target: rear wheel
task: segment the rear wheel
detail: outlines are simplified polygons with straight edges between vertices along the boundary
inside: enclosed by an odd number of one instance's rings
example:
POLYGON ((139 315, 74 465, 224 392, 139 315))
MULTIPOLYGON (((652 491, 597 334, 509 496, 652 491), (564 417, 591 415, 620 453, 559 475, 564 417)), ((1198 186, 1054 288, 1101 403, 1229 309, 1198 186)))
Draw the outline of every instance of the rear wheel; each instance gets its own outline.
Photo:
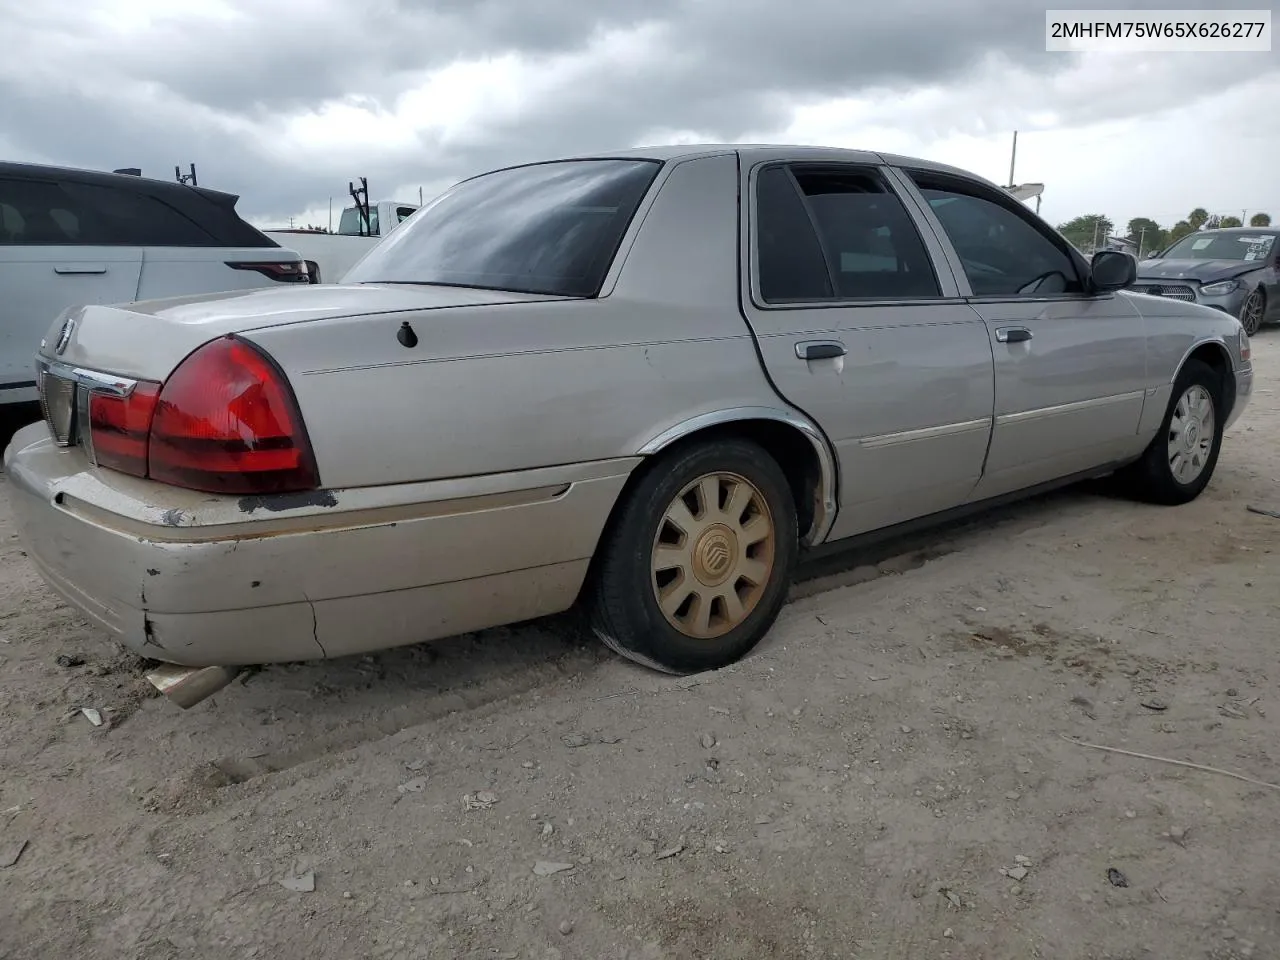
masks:
POLYGON ((1223 406, 1223 386, 1220 376, 1204 362, 1193 359, 1186 362, 1174 385, 1173 394, 1161 428, 1141 458, 1126 474, 1133 495, 1149 502, 1171 505, 1186 503, 1196 498, 1207 485, 1216 466, 1222 439, 1221 428, 1225 413, 1223 406))
POLYGON ((718 668, 738 660, 755 646, 771 626, 785 600, 798 548, 796 511, 788 483, 778 464, 759 445, 735 439, 688 447, 650 466, 623 505, 599 558, 589 608, 594 631, 613 651, 665 672, 682 673, 718 668))
POLYGON ((1265 311, 1265 294, 1260 286, 1250 293, 1242 306, 1239 319, 1247 335, 1254 336, 1261 327, 1265 311))

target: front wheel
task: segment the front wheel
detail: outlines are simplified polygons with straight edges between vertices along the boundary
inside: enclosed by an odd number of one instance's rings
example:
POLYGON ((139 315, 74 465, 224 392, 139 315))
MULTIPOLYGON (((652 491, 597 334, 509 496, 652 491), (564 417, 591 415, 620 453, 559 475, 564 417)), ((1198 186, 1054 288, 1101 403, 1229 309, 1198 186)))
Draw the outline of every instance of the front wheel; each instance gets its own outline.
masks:
POLYGON ((683 673, 720 668, 741 658, 755 646, 772 625, 784 603, 798 549, 796 509, 787 480, 777 463, 757 444, 731 438, 688 447, 649 466, 625 502, 598 559, 590 604, 591 623, 597 636, 619 654, 664 672, 683 673))
POLYGON ((1221 430, 1225 417, 1222 379, 1213 369, 1201 361, 1193 359, 1187 361, 1174 384, 1173 394, 1161 428, 1139 461, 1128 470, 1130 487, 1135 496, 1149 502, 1170 505, 1183 504, 1195 499, 1209 483, 1219 455, 1222 438, 1221 430))
POLYGON ((1252 336, 1256 334, 1261 327, 1265 311, 1265 295, 1261 287, 1254 290, 1249 294, 1241 308, 1239 319, 1247 335, 1252 336))

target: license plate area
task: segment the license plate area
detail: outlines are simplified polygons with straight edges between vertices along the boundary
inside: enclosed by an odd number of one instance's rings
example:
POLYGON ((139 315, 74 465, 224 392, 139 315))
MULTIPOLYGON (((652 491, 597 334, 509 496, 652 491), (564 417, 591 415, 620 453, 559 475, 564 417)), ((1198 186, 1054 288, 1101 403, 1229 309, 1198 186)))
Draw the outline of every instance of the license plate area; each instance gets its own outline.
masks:
POLYGON ((59 376, 47 370, 41 370, 40 375, 40 402, 44 418, 49 427, 56 444, 60 447, 68 447, 74 444, 76 439, 78 406, 77 400, 78 386, 75 380, 59 376))

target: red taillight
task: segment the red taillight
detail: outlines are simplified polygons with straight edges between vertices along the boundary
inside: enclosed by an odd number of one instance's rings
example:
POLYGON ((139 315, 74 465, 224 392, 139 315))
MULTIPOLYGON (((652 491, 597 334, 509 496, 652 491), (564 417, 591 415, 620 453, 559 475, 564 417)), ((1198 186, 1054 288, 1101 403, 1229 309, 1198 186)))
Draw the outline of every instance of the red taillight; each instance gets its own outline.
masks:
POLYGON ((94 392, 89 399, 91 438, 95 459, 100 466, 186 488, 225 494, 270 494, 314 489, 319 483, 310 445, 294 396, 282 372, 269 357, 244 340, 227 337, 205 344, 186 358, 163 385, 140 381, 126 397, 94 392))
POLYGON ((198 490, 231 494, 292 492, 317 488, 318 478, 306 432, 291 389, 275 363, 248 342, 230 336, 206 344, 183 361, 162 387, 151 423, 147 473, 153 480, 198 490))
POLYGON ((233 269, 257 272, 273 280, 284 282, 310 283, 308 261, 259 262, 253 261, 246 262, 227 262, 226 265, 233 269))
POLYGON ((151 382, 139 382, 128 396, 118 396, 97 392, 90 394, 89 411, 92 444, 96 461, 99 465, 139 477, 147 477, 148 434, 161 386, 151 382))

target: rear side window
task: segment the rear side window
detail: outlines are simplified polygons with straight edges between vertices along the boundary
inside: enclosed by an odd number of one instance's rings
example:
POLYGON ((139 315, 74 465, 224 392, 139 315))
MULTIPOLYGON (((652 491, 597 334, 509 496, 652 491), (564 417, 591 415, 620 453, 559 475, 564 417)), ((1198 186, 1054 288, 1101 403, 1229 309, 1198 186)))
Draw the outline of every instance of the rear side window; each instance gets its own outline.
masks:
POLYGON ((1013 208, 1017 200, 992 197, 979 186, 943 176, 913 171, 911 176, 936 216, 959 258, 974 295, 1010 297, 1025 296, 1040 297, 1083 292, 1074 260, 1049 233, 1013 208))
POLYGON ((574 297, 596 297, 631 220, 661 166, 650 160, 601 159, 551 162, 501 170, 464 181, 408 218, 344 277, 345 282, 415 283, 450 285, 574 297))
POLYGON ((939 297, 940 290, 929 254, 902 202, 875 171, 863 168, 795 165, 789 174, 782 166, 762 171, 757 188, 760 228, 760 264, 761 294, 767 302, 811 299, 864 300, 907 300, 939 297), (814 275, 819 264, 827 277, 820 283, 814 275))
POLYGON ((778 303, 831 299, 833 295, 831 279, 820 243, 803 201, 787 168, 782 166, 767 167, 758 174, 756 185, 758 262, 760 294, 767 303, 778 303))
POLYGON ((161 201, 142 193, 98 184, 11 179, 0 179, 0 242, 11 244, 163 246, 208 246, 217 243, 211 234, 193 221, 161 201))

